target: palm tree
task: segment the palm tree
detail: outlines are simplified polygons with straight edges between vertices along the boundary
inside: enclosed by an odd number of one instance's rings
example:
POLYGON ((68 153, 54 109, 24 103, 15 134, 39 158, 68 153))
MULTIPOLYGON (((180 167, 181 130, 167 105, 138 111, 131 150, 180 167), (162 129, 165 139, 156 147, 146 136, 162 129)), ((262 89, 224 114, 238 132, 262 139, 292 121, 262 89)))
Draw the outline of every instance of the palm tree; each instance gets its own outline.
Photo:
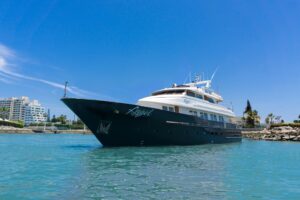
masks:
POLYGON ((9 113, 9 109, 5 107, 0 107, 0 118, 4 119, 8 118, 8 113, 9 115, 8 111, 9 113))
POLYGON ((273 124, 275 117, 276 116, 272 113, 268 114, 268 115, 265 120, 266 124, 271 125, 269 124, 273 124))
POLYGON ((258 111, 256 110, 254 110, 252 114, 252 115, 255 125, 260 124, 260 120, 261 120, 260 116, 258 115, 258 111))

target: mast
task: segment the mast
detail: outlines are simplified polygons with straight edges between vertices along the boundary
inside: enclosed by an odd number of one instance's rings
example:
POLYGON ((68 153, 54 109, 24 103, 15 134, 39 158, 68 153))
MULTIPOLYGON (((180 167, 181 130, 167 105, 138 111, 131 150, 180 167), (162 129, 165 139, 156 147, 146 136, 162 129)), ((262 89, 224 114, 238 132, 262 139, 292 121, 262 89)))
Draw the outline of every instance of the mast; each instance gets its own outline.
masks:
POLYGON ((68 81, 66 81, 65 84, 64 90, 64 94, 63 98, 66 98, 67 96, 67 89, 68 81))

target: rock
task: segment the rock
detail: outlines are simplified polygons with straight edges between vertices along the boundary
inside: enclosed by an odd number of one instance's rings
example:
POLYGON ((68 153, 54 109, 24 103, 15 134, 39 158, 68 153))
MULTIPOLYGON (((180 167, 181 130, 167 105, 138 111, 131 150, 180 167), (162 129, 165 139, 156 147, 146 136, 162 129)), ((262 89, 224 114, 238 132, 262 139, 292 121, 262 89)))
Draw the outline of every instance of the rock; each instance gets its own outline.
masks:
POLYGON ((290 136, 285 134, 286 135, 283 135, 282 139, 287 140, 291 139, 290 138, 290 136))
POLYGON ((298 136, 291 135, 290 136, 289 140, 292 140, 298 136))
POLYGON ((270 132, 269 130, 265 128, 266 129, 264 129, 260 132, 263 134, 271 134, 271 130, 270 132))
POLYGON ((274 127, 274 128, 270 130, 266 129, 266 128, 260 131, 255 130, 255 131, 248 130, 246 131, 242 131, 242 133, 243 137, 250 138, 250 139, 259 140, 278 141, 300 141, 300 128, 293 128, 289 126, 285 126, 281 127, 274 127))
POLYGON ((276 136, 272 138, 274 139, 272 140, 277 141, 282 140, 282 137, 278 136, 276 136))
POLYGON ((263 140, 269 141, 273 141, 275 139, 271 138, 266 138, 263 140))
POLYGON ((300 141, 300 136, 297 136, 292 139, 294 141, 300 141))

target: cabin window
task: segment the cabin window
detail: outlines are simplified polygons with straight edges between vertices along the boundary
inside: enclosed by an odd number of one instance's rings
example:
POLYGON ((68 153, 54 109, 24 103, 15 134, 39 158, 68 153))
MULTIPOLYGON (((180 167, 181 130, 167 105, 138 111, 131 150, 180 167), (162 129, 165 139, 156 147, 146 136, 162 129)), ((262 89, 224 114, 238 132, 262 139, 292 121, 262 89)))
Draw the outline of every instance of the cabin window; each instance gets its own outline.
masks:
POLYGON ((207 96, 204 96, 204 99, 209 102, 211 103, 215 103, 213 99, 207 96))
POLYGON ((199 116, 202 120, 203 118, 203 113, 201 112, 200 111, 199 116))
POLYGON ((174 107, 162 106, 162 109, 166 111, 175 112, 175 111, 174 107))
POLYGON ((203 96, 199 94, 194 95, 197 97, 195 98, 203 99, 203 96))
POLYGON ((213 114, 211 114, 210 117, 212 121, 218 121, 217 118, 217 116, 213 114))
POLYGON ((189 113, 195 116, 197 116, 197 111, 192 110, 188 111, 191 112, 189 113))
POLYGON ((224 122, 224 117, 223 116, 219 116, 219 120, 220 122, 224 122))
POLYGON ((167 91, 161 91, 151 94, 154 96, 160 95, 171 94, 183 94, 184 92, 184 90, 169 90, 167 91))
POLYGON ((177 106, 175 106, 175 112, 178 113, 179 113, 179 107, 177 106))
POLYGON ((191 92, 192 91, 187 91, 186 95, 187 93, 187 96, 195 97, 195 93, 191 92))
POLYGON ((172 112, 174 112, 175 111, 173 107, 169 107, 169 111, 172 112))
POLYGON ((202 119, 206 119, 204 117, 204 113, 202 112, 200 112, 200 118, 202 119))
POLYGON ((204 120, 208 120, 208 114, 207 113, 203 113, 201 114, 204 120))
POLYGON ((184 92, 184 90, 172 90, 174 91, 169 91, 170 94, 183 94, 184 92))

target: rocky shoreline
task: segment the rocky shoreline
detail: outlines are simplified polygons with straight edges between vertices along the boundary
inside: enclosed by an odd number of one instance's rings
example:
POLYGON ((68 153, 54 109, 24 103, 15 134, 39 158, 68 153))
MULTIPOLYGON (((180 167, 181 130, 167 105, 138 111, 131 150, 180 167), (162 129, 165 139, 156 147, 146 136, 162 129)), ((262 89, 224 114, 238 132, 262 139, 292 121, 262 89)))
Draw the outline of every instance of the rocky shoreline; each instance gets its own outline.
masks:
POLYGON ((300 142, 300 128, 293 128, 289 126, 281 126, 283 127, 278 127, 270 129, 264 129, 260 131, 242 131, 242 135, 245 139, 246 138, 257 140, 277 141, 296 141, 300 142))
POLYGON ((46 131, 41 130, 37 130, 30 128, 19 128, 4 126, 0 126, 0 134, 31 134, 35 133, 52 134, 63 134, 67 133, 72 134, 92 134, 90 130, 44 130, 46 131))
POLYGON ((6 126, 0 126, 0 133, 19 133, 28 134, 33 133, 32 129, 24 128, 18 128, 6 126))
MULTIPOLYGON (((282 127, 278 127, 270 129, 256 130, 243 130, 242 133, 243 138, 245 138, 257 140, 278 141, 291 141, 300 142, 300 128, 293 128, 289 126, 284 126, 282 127)), ((55 130, 38 131, 34 129, 30 128, 19 128, 3 126, 0 126, 0 134, 35 134, 39 133, 46 134, 91 134, 93 133, 89 130, 55 130)))

